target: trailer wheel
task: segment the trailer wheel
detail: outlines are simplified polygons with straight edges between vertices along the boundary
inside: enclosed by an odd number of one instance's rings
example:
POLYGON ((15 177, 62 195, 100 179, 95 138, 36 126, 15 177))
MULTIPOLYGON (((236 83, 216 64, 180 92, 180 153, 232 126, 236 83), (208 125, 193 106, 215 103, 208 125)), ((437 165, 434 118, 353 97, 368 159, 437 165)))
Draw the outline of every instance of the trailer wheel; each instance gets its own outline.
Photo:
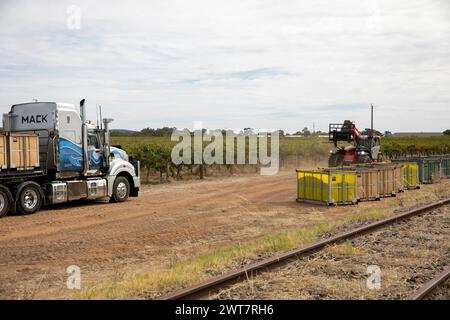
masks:
POLYGON ((0 189, 0 217, 1 217, 5 216, 8 212, 10 208, 11 203, 7 193, 4 190, 0 189))
POLYGON ((111 199, 112 202, 123 202, 127 200, 129 196, 130 192, 130 186, 129 182, 126 178, 122 176, 117 176, 114 182, 113 189, 113 193, 111 199))
POLYGON ((17 206, 21 214, 32 214, 36 212, 41 208, 43 199, 42 198, 42 191, 39 185, 35 183, 28 183, 19 187, 19 191, 17 201, 17 206))

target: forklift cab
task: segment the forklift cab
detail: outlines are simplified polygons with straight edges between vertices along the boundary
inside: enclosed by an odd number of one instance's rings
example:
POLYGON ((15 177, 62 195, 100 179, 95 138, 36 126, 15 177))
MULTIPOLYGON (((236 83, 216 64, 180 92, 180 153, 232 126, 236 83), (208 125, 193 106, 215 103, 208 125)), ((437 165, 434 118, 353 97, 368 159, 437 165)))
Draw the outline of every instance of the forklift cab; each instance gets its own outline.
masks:
POLYGON ((374 136, 370 138, 372 142, 371 144, 371 148, 370 150, 372 157, 372 159, 377 161, 381 161, 381 138, 378 136, 374 136))
POLYGON ((360 138, 357 143, 357 149, 360 151, 367 151, 367 152, 371 150, 372 145, 372 141, 371 137, 365 136, 360 137, 360 138))
POLYGON ((357 146, 357 150, 358 154, 363 155, 370 155, 371 160, 378 160, 381 150, 381 144, 380 137, 378 136, 362 136, 358 141, 357 146))
POLYGON ((380 137, 378 136, 362 136, 359 140, 357 146, 358 152, 359 152, 363 151, 370 155, 372 160, 377 160, 381 151, 381 144, 380 137))
POLYGON ((357 145, 358 147, 358 149, 364 149, 367 151, 369 151, 375 147, 380 147, 380 137, 376 136, 362 136, 359 140, 357 145))

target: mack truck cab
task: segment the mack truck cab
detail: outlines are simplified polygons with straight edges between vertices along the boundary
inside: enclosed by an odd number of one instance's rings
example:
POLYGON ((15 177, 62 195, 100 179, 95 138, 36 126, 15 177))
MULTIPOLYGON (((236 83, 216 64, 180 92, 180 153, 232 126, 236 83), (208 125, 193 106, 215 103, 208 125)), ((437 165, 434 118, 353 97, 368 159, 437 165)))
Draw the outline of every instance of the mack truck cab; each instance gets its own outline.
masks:
POLYGON ((86 120, 85 99, 80 101, 79 109, 71 104, 51 102, 32 102, 13 105, 10 112, 3 115, 3 130, 2 134, 5 138, 5 164, 0 171, 0 217, 9 213, 33 214, 43 206, 77 200, 110 199, 111 202, 124 202, 130 197, 137 197, 140 189, 140 161, 131 159, 124 150, 110 145, 109 126, 113 119, 103 119, 103 125, 99 127, 86 120), (26 142, 23 149, 18 153, 14 138, 21 135, 31 138, 35 137, 38 161, 33 167, 25 166, 20 168, 13 164, 14 160, 22 154, 24 158, 29 153, 26 142))

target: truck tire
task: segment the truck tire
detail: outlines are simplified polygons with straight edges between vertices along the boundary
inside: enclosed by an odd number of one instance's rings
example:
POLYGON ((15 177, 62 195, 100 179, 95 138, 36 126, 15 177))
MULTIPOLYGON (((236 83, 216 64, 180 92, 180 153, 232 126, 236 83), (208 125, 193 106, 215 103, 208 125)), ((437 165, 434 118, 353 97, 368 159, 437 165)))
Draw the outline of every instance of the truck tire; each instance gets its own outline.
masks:
POLYGON ((20 213, 25 215, 32 214, 36 212, 41 208, 43 201, 42 196, 43 192, 41 188, 38 184, 31 182, 21 184, 18 188, 17 207, 20 213))
POLYGON ((6 191, 1 188, 0 189, 0 217, 1 217, 5 216, 8 212, 11 204, 10 199, 6 191))
POLYGON ((112 195, 111 199, 111 202, 115 202, 115 203, 119 202, 123 202, 127 200, 129 196, 130 192, 130 186, 129 182, 126 178, 122 176, 117 176, 114 182, 112 195))

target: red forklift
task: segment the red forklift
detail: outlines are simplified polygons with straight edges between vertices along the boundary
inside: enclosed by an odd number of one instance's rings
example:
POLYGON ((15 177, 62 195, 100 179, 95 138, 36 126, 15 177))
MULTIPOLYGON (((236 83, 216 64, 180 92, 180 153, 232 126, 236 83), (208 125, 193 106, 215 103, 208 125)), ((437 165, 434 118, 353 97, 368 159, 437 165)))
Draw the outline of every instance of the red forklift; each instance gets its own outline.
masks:
POLYGON ((361 163, 374 163, 382 161, 382 156, 380 151, 381 145, 381 137, 374 134, 372 129, 370 135, 363 135, 356 127, 355 123, 349 120, 345 120, 343 124, 329 124, 329 140, 332 141, 337 149, 331 152, 328 163, 329 167, 336 167, 361 163), (345 142, 352 143, 352 145, 338 148, 338 142, 345 142))

